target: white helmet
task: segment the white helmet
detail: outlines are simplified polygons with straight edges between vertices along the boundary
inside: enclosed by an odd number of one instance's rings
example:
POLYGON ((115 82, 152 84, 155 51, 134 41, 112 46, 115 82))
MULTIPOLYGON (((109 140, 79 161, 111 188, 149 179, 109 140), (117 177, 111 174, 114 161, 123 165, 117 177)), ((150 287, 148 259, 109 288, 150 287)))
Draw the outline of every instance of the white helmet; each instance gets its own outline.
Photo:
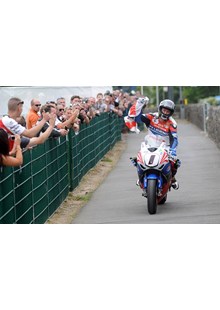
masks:
POLYGON ((160 117, 164 120, 168 120, 170 116, 174 113, 175 106, 174 102, 168 99, 164 99, 166 100, 161 101, 159 105, 158 112, 159 110, 159 117, 160 117), (165 108, 169 110, 171 112, 168 114, 164 114, 162 111, 163 108, 165 108))

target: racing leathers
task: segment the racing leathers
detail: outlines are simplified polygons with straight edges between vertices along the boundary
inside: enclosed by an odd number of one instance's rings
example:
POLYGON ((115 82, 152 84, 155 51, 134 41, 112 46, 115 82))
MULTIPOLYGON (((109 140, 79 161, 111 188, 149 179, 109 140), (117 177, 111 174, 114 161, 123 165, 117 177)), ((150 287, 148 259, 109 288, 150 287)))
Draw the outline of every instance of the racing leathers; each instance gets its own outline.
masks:
MULTIPOLYGON (((180 163, 176 156, 176 149, 178 144, 177 125, 177 124, 173 118, 171 117, 170 116, 168 120, 164 120, 160 118, 158 113, 149 113, 145 114, 141 114, 141 121, 144 122, 148 129, 147 139, 152 141, 154 145, 160 146, 159 145, 163 142, 165 142, 167 151, 168 151, 171 156, 174 160, 170 161, 171 163, 171 168, 173 179, 175 180, 174 176, 175 176, 178 167, 180 163)), ((137 166, 140 185, 141 185, 142 181, 143 171, 137 166)))
POLYGON ((158 113, 149 113, 147 114, 142 114, 141 117, 141 121, 144 122, 147 127, 148 127, 149 131, 148 135, 149 135, 154 139, 158 141, 158 143, 165 142, 166 144, 167 149, 170 153, 172 156, 176 156, 176 150, 178 143, 177 128, 177 124, 173 118, 171 117, 167 120, 163 120, 159 117, 158 113))

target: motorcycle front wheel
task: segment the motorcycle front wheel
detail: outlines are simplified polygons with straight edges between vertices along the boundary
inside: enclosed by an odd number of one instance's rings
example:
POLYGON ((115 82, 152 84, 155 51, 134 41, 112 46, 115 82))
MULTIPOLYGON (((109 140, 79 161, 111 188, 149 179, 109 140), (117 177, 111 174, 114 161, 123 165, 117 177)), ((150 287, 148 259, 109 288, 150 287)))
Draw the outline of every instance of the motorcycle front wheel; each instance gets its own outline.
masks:
POLYGON ((157 212, 157 208, 156 191, 156 186, 157 180, 155 179, 150 179, 149 181, 148 179, 147 194, 147 198, 148 210, 149 214, 155 214, 157 212))

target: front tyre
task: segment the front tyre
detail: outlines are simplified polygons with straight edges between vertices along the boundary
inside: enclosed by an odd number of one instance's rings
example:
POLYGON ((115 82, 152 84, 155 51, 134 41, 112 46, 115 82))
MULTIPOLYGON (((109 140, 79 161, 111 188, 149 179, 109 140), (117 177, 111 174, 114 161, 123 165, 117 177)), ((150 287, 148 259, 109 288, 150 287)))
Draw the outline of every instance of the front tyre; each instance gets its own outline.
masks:
POLYGON ((148 179, 147 196, 148 210, 149 214, 155 214, 157 210, 157 206, 156 193, 156 188, 157 180, 155 179, 150 179, 149 181, 148 179))

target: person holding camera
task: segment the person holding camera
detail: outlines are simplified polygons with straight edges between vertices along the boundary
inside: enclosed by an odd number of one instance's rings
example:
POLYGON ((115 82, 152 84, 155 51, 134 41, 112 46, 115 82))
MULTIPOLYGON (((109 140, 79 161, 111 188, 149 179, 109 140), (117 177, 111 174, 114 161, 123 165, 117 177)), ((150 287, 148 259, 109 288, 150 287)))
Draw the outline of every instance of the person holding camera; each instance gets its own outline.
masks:
POLYGON ((84 105, 84 109, 85 109, 90 120, 96 116, 99 116, 100 115, 98 110, 97 112, 96 109, 94 107, 95 102, 95 98, 94 97, 91 97, 87 98, 87 99, 84 105))
MULTIPOLYGON (((80 127, 80 121, 78 117, 78 115, 72 123, 71 121, 71 126, 74 131, 76 135, 79 133, 80 127)), ((65 117, 67 121, 68 120, 71 119, 74 112, 73 111, 71 107, 67 107, 64 112, 65 113, 65 117)), ((79 115, 79 110, 78 113, 79 115)))
POLYGON ((114 100, 114 98, 112 94, 107 92, 105 94, 105 98, 104 100, 106 101, 104 101, 107 106, 107 112, 115 113, 116 114, 120 117, 124 114, 123 113, 121 109, 121 107, 119 107, 119 102, 118 100, 114 100))
POLYGON ((0 166, 19 166, 23 164, 23 157, 21 148, 20 143, 21 145, 21 139, 19 135, 18 134, 11 136, 11 138, 14 142, 14 145, 12 150, 10 153, 10 148, 8 134, 3 128, 0 128, 0 166), (11 155, 15 153, 15 157, 11 155))
MULTIPOLYGON (((28 129, 20 124, 18 123, 16 119, 21 116, 23 109, 23 107, 24 101, 16 97, 13 97, 9 99, 8 104, 8 115, 4 115, 0 121, 0 128, 1 128, 5 129, 9 136, 17 134, 22 136, 21 141, 21 148, 27 148, 25 147, 33 146, 32 142, 36 140, 32 140, 30 146, 29 144, 31 139, 29 138, 33 138, 36 137, 38 133, 39 133, 46 122, 50 120, 51 116, 49 113, 44 113, 42 118, 38 123, 38 124, 30 129, 28 129)), ((10 151, 12 150, 14 144, 13 140, 9 139, 9 143, 10 151)), ((37 139, 37 144, 43 143, 41 139, 37 139)))
POLYGON ((71 95, 70 103, 70 107, 76 106, 74 105, 76 104, 81 104, 82 102, 81 98, 79 98, 81 97, 77 95, 73 95, 72 97, 71 95))
POLYGON ((55 126, 59 129, 65 129, 67 130, 73 126, 79 114, 79 112, 78 110, 72 111, 71 116, 67 119, 65 114, 64 112, 65 110, 61 104, 58 104, 56 110, 56 121, 55 126))
POLYGON ((80 124, 84 124, 82 123, 89 124, 90 122, 90 120, 83 105, 84 104, 79 103, 75 103, 72 107, 72 111, 75 112, 76 110, 79 111, 78 117, 79 123, 80 124))
MULTIPOLYGON (((65 136, 68 134, 68 130, 66 128, 62 128, 58 129, 56 125, 57 121, 56 108, 54 104, 48 103, 44 105, 40 108, 41 117, 43 117, 44 113, 49 113, 54 119, 54 125, 50 133, 49 138, 58 138, 61 136, 65 136)), ((50 122, 46 122, 42 128, 40 133, 38 134, 41 135, 47 131, 50 126, 50 122)), ((40 120, 39 121, 40 123, 40 120)))

